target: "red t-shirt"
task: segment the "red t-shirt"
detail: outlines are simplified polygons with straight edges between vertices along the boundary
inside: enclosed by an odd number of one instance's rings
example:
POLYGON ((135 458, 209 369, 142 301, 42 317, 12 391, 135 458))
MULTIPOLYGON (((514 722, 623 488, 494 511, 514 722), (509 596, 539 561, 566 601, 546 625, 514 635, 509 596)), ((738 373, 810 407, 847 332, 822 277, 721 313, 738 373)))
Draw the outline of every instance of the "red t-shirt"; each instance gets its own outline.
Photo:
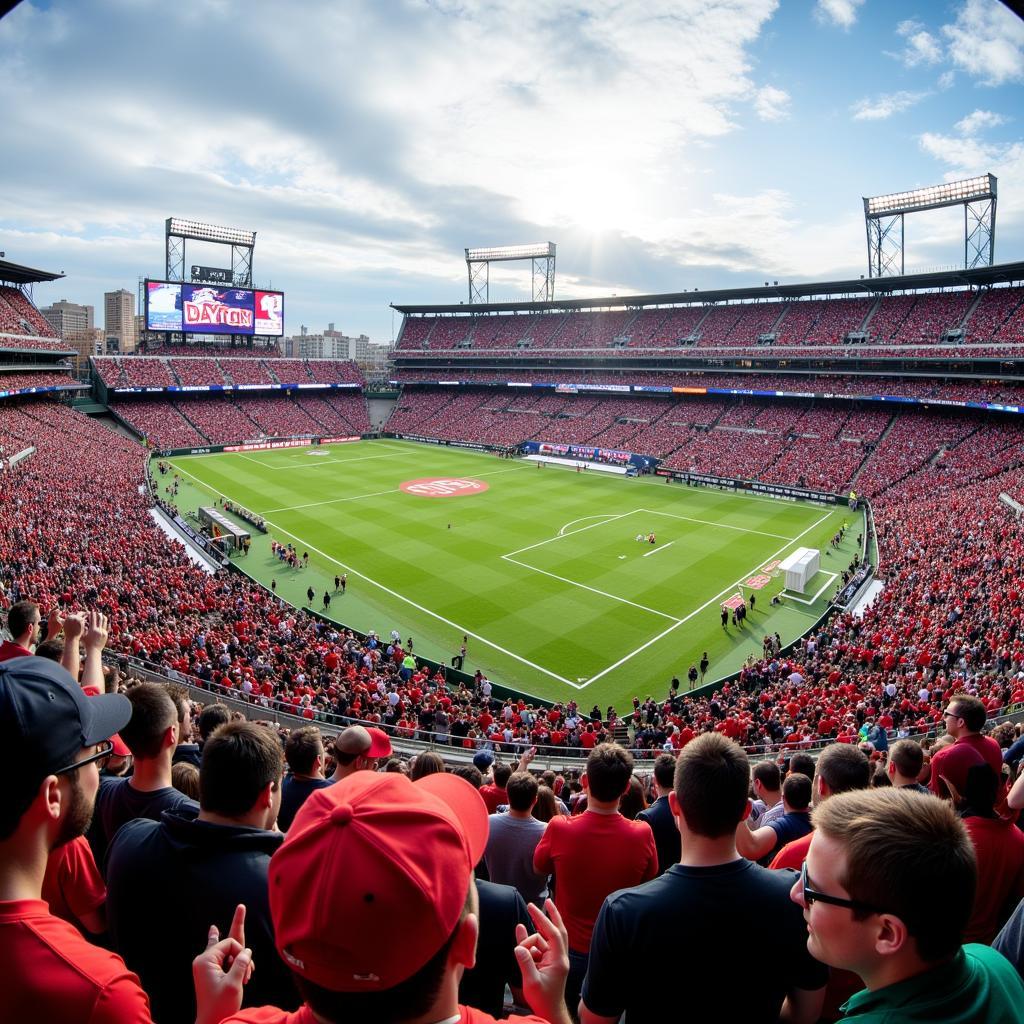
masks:
POLYGON ((799 871, 802 867, 814 834, 813 831, 804 836, 792 841, 781 848, 770 863, 769 867, 774 870, 790 868, 799 871))
POLYGON ((152 1024, 149 1003, 136 975, 129 971, 121 957, 87 942, 72 925, 52 915, 43 900, 0 901, 0 947, 3 951, 5 980, 0 989, 0 1021, 20 1021, 87 1022, 91 1024, 152 1024))
POLYGON ((975 849, 978 867, 977 885, 972 913, 965 932, 964 942, 975 942, 990 945, 1009 913, 1024 896, 1024 834, 1013 823, 1000 819, 991 819, 971 816, 963 819, 975 849))
POLYGON ((79 924, 84 916, 93 912, 106 901, 106 887, 96 864, 92 850, 84 836, 80 836, 50 853, 42 886, 42 898, 49 906, 51 914, 75 925, 79 924))
POLYGON ((0 646, 0 662, 20 657, 31 656, 32 652, 11 641, 4 641, 0 646))
MULTIPOLYGON (((317 1019, 305 1004, 296 1011, 290 1012, 268 1006, 243 1009, 236 1014, 225 1019, 221 1024, 318 1024, 317 1019)), ((458 1024, 497 1024, 497 1019, 482 1011, 468 1006, 459 1006, 460 1015, 458 1024)), ((513 1024, 548 1024, 544 1019, 533 1015, 527 1016, 512 1015, 504 1019, 513 1024)))
POLYGON ((492 783, 481 786, 479 792, 487 807, 488 814, 496 814, 498 806, 508 804, 508 799, 507 790, 492 783))
POLYGON ((582 953, 589 952, 592 930, 604 900, 612 892, 648 881, 657 875, 658 861, 653 831, 645 821, 630 821, 618 813, 608 814, 588 811, 571 818, 560 816, 551 820, 534 853, 534 870, 541 875, 554 874, 558 905, 566 924, 570 949, 582 953))

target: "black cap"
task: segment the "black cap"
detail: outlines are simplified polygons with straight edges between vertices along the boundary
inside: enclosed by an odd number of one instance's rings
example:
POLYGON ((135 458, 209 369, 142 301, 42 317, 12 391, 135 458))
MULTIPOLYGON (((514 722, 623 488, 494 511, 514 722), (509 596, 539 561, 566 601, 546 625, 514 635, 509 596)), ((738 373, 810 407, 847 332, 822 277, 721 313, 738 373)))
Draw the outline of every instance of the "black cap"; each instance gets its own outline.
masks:
POLYGON ((14 778, 35 787, 48 775, 72 764, 82 749, 108 740, 131 719, 132 707, 125 695, 109 694, 87 697, 75 679, 59 664, 43 657, 27 656, 0 662, 0 751, 14 778))

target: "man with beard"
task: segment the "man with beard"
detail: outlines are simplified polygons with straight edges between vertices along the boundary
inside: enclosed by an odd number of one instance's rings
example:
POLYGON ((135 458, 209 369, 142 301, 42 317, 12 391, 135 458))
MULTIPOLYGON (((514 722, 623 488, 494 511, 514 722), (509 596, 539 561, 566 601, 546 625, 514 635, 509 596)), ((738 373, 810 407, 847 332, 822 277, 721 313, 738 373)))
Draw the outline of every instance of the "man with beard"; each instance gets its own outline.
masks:
MULTIPOLYGON (((89 1021, 93 1024, 149 1023, 148 999, 119 956, 89 944, 72 925, 52 915, 40 895, 49 854, 84 833, 89 825, 99 785, 98 763, 111 752, 110 737, 129 722, 131 706, 125 697, 115 694, 86 697, 74 679, 61 666, 41 657, 21 657, 0 664, 0 746, 5 792, 0 808, 0 959, 4 964, 5 983, 0 989, 0 1020, 89 1021)), ((251 951, 242 947, 240 921, 236 936, 219 941, 212 929, 208 948, 193 964, 199 1009, 197 1024, 214 1024, 240 1005, 243 981, 251 964, 251 951), (229 972, 223 970, 226 959, 233 958, 229 972)))

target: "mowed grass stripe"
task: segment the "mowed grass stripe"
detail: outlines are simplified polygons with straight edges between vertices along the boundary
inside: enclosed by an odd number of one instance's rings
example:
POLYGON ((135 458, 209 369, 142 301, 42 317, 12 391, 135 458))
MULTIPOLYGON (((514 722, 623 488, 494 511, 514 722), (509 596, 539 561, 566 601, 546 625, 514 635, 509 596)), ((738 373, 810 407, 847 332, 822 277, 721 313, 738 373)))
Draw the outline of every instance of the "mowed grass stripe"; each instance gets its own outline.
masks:
MULTIPOLYGON (((333 447, 316 473, 279 472, 319 457, 291 449, 258 453, 259 464, 229 454, 174 460, 209 487, 255 510, 282 509, 267 518, 315 553, 309 578, 328 581, 337 570, 332 558, 423 607, 424 612, 362 583, 330 608, 335 616, 360 628, 399 629, 416 637, 417 652, 447 661, 467 629, 497 646, 489 650, 471 640, 469 668, 480 666, 498 680, 555 700, 569 696, 566 685, 524 665, 527 661, 570 680, 593 676, 662 631, 668 620, 507 562, 500 556, 536 544, 521 560, 681 618, 779 547, 780 541, 759 534, 795 537, 824 514, 820 508, 661 483, 544 469, 466 451, 388 442, 333 447), (470 476, 490 483, 487 493, 452 499, 418 498, 396 490, 404 480, 431 476, 470 476), (661 543, 673 543, 655 559, 643 559, 650 547, 634 542, 645 508, 661 543), (627 518, 543 545, 568 524, 589 525, 589 516, 625 514, 627 518)), ((754 623, 744 636, 721 633, 716 610, 703 613, 586 690, 588 699, 618 702, 640 691, 657 690, 708 647, 713 663, 737 662, 754 638, 754 623)), ((290 580, 265 553, 257 559, 260 538, 246 568, 268 583, 273 576, 290 599, 304 604, 305 576, 290 580)), ((845 513, 838 512, 800 542, 821 548, 845 513)), ((798 618, 774 610, 771 620, 793 631, 807 626, 807 610, 798 618)), ((763 608, 753 617, 768 626, 769 587, 758 596, 763 608)))

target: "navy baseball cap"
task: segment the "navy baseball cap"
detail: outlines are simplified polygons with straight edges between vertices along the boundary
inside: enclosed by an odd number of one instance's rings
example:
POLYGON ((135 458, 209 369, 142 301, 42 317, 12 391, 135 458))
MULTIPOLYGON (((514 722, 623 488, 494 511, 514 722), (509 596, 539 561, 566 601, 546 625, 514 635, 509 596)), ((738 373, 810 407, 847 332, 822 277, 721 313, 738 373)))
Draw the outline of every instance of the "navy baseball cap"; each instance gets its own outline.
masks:
POLYGON ((0 754, 8 763, 14 778, 19 778, 28 786, 35 787, 47 776, 74 763, 81 750, 108 740, 130 721, 133 706, 124 695, 106 694, 88 697, 73 677, 59 664, 43 657, 27 656, 0 662, 0 754))
POLYGON ((494 761, 494 755, 492 751, 485 749, 478 750, 473 758, 473 765, 482 772, 486 772, 491 766, 494 761))

